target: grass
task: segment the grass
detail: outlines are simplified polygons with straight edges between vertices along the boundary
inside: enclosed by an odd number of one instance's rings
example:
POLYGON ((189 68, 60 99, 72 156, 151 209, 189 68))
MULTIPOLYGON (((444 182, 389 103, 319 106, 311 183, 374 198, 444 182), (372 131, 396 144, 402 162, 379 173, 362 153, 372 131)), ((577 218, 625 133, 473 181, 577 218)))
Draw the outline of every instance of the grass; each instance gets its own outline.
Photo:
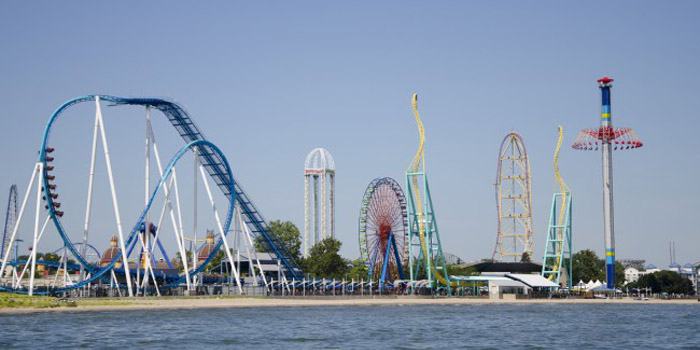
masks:
POLYGON ((68 307, 75 307, 78 305, 74 302, 68 301, 53 297, 39 296, 31 296, 16 294, 8 294, 0 293, 0 309, 7 308, 45 308, 68 307))
POLYGON ((133 305, 142 305, 146 303, 135 302, 127 300, 109 299, 94 298, 92 299, 81 299, 76 301, 75 304, 78 306, 112 306, 133 305))
POLYGON ((241 299, 245 298, 254 299, 264 299, 267 297, 261 296, 177 296, 156 297, 136 298, 132 299, 122 298, 102 298, 80 299, 71 300, 47 296, 31 296, 19 294, 0 293, 0 309, 36 308, 37 309, 85 306, 113 306, 136 305, 147 305, 150 301, 159 300, 176 300, 199 299, 241 299))

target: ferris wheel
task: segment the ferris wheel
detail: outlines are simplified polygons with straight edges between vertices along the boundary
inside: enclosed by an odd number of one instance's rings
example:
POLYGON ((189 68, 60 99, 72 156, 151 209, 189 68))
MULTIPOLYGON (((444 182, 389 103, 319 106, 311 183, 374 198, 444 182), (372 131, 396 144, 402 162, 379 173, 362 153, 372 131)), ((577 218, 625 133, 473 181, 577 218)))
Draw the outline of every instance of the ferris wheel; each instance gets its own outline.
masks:
POLYGON ((368 186, 364 195, 359 220, 359 241, 361 256, 367 267, 369 279, 378 279, 381 287, 385 282, 405 278, 403 268, 408 257, 408 236, 406 210, 406 199, 400 186, 394 179, 387 177, 374 179, 368 186))

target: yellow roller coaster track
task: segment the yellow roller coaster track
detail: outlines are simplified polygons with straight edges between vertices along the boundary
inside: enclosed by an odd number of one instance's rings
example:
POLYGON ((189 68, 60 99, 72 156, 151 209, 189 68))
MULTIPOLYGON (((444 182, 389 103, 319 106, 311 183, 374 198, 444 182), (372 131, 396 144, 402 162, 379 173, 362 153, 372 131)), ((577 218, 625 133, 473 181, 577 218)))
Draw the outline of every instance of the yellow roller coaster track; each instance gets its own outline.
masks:
MULTIPOLYGON (((564 217, 567 208, 565 204, 567 199, 567 195, 570 191, 567 185, 564 181, 559 171, 559 153, 561 148, 563 137, 563 129, 560 124, 558 127, 558 140, 554 155, 555 188, 555 192, 561 193, 561 201, 560 212, 557 221, 557 239, 560 243, 557 245, 556 260, 554 266, 558 267, 561 261, 562 251, 564 249, 563 240, 563 230, 562 228, 564 217)), ((555 276, 554 274, 550 274, 548 278, 549 280, 553 280, 555 276)))
MULTIPOLYGON (((413 175, 411 183, 412 191, 415 197, 421 247, 423 255, 427 261, 432 273, 439 282, 444 285, 448 284, 447 280, 435 268, 428 250, 428 246, 426 240, 426 226, 425 217, 418 178, 413 175)), ((424 128, 418 110, 418 95, 414 93, 412 97, 412 107, 417 124, 420 138, 418 150, 411 163, 407 171, 410 173, 417 173, 421 172, 425 175, 425 156, 424 151, 425 135, 424 128)), ((450 282, 449 286, 457 286, 456 282, 450 282)))

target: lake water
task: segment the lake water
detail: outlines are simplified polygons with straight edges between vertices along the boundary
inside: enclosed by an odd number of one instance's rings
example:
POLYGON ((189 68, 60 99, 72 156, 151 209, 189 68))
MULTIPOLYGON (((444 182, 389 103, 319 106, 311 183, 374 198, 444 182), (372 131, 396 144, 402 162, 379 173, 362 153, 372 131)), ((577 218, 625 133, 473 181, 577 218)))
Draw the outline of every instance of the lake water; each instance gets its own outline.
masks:
POLYGON ((426 349, 462 348, 491 349, 513 348, 534 349, 556 348, 563 349, 626 349, 633 348, 656 349, 700 349, 700 305, 641 305, 511 304, 507 305, 303 307, 90 312, 54 312, 0 316, 0 349, 65 349, 72 348, 131 349, 135 348, 166 349, 199 348, 355 349, 375 348, 426 349))

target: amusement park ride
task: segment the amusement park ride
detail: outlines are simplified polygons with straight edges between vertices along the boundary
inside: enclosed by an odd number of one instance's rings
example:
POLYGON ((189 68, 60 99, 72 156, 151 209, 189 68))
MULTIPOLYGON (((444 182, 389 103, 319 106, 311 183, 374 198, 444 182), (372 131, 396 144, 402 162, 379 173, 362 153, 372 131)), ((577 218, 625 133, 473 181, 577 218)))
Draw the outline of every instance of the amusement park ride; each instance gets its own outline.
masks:
MULTIPOLYGON (((457 286, 456 282, 451 282, 447 270, 445 256, 442 250, 436 217, 432 202, 425 166, 425 133, 418 109, 418 95, 414 94, 411 101, 412 108, 419 132, 419 145, 418 150, 406 172, 406 196, 396 181, 390 177, 377 178, 370 183, 364 193, 359 220, 359 241, 361 257, 367 268, 367 280, 378 280, 380 292, 387 285, 397 288, 402 286, 406 293, 416 293, 418 288, 427 287, 432 291, 443 288, 446 295, 450 295, 452 286, 457 286)), ((401 288, 394 291, 402 292, 401 288)))
POLYGON ((408 196, 409 250, 409 265, 410 277, 412 281, 419 280, 422 273, 424 273, 428 281, 435 281, 435 287, 444 286, 449 296, 450 289, 453 284, 450 281, 440 239, 438 227, 429 187, 425 164, 425 155, 424 151, 425 139, 425 134, 423 126, 418 110, 418 95, 414 94, 412 98, 412 106, 419 133, 419 145, 418 150, 406 172, 406 187, 408 196))
POLYGON ((561 125, 558 128, 558 140, 554 155, 555 192, 553 196, 546 244, 543 257, 542 276, 565 288, 572 288, 572 275, 573 271, 572 250, 572 198, 570 189, 564 181, 559 171, 559 153, 561 148, 563 137, 563 129, 561 125))
POLYGON ((602 154, 603 182, 603 198, 606 265, 606 288, 615 289, 615 257, 614 224, 612 155, 612 150, 623 150, 641 148, 643 144, 631 128, 613 128, 612 123, 611 96, 611 90, 613 79, 606 77, 597 80, 601 93, 601 124, 599 128, 593 129, 585 129, 580 132, 572 147, 578 150, 601 150, 602 154))
MULTIPOLYGON (((0 291, 33 294, 57 294, 95 290, 104 286, 129 296, 171 294, 176 286, 188 294, 206 284, 227 282, 242 294, 241 251, 245 248, 250 274, 257 286, 259 275, 264 284, 285 293, 337 290, 370 292, 394 288, 396 293, 439 292, 447 296, 484 285, 485 279, 449 275, 442 247, 425 165, 425 133, 418 109, 418 96, 413 94, 411 104, 419 133, 419 147, 405 174, 405 193, 395 180, 385 177, 374 179, 365 190, 359 216, 359 238, 361 258, 367 268, 367 279, 346 281, 308 279, 280 240, 268 227, 262 215, 234 178, 228 160, 218 147, 206 139, 187 113, 175 103, 160 99, 87 95, 67 101, 54 112, 46 125, 38 159, 23 197, 19 197, 16 186, 11 186, 0 250, 0 291), (102 108, 104 102, 114 106, 139 106, 145 108, 145 167, 143 204, 133 204, 133 198, 116 190, 115 174, 134 173, 132 168, 120 173, 112 160, 102 108), (67 162, 56 161, 56 140, 49 137, 65 135, 57 122, 71 106, 94 103, 95 110, 89 159, 89 170, 85 184, 73 175, 62 177, 67 162), (160 111, 184 141, 167 165, 162 161, 151 118, 152 109, 160 111), (94 246, 107 241, 91 218, 93 212, 107 213, 112 210, 115 223, 109 225, 110 247, 102 255, 94 246), (99 147, 102 151, 108 185, 109 201, 95 199, 99 147), (38 250, 45 232, 56 232, 61 244, 51 261, 39 257, 38 250), (76 211, 74 195, 59 196, 57 176, 68 189, 87 185, 85 212, 76 211), (277 266, 277 281, 267 279, 256 248, 259 244, 277 266), (190 159, 193 170, 192 205, 181 199, 190 186, 183 186, 183 166, 190 159), (207 231, 206 239, 197 236, 206 218, 199 213, 198 194, 201 190, 207 200, 208 225, 216 229, 207 231), (39 281, 42 269, 56 270, 53 282, 39 281), (140 212, 136 220, 125 222, 121 213, 133 210, 140 212), (28 256, 18 257, 19 241, 30 246, 28 256), (229 272, 216 277, 212 272, 213 261, 221 261, 218 268, 229 272), (33 218, 29 218, 30 202, 35 205, 33 218), (220 215, 217 204, 225 205, 225 215, 220 215), (211 181, 219 188, 220 192, 212 192, 211 181), (123 212, 124 197, 131 198, 123 212), (20 229, 23 219, 29 223, 20 229), (31 232, 31 236, 22 236, 22 232, 31 232)), ((496 190, 499 225, 493 260, 518 260, 525 253, 533 255, 531 165, 521 136, 513 132, 507 135, 500 146, 496 190)), ((612 182, 612 150, 640 148, 642 143, 630 128, 612 128, 610 101, 611 78, 598 79, 602 95, 601 128, 582 130, 572 147, 579 150, 602 150, 603 166, 607 288, 615 287, 612 182)), ((561 125, 554 157, 555 186, 541 273, 549 286, 572 287, 572 196, 559 171, 559 157, 563 136, 561 125)), ((334 235, 335 163, 328 150, 317 148, 307 156, 305 167, 305 256, 312 244, 334 235), (323 195, 317 194, 320 179, 323 195)), ((71 135, 72 143, 79 137, 71 135)))
POLYGON ((361 255, 361 259, 367 263, 368 273, 368 279, 378 278, 381 289, 387 281, 405 280, 404 270, 408 252, 407 247, 408 235, 406 209, 406 199, 400 186, 393 178, 385 177, 375 179, 370 183, 365 192, 360 212, 359 225, 359 243, 361 255))
MULTIPOLYGON (((111 285, 121 292, 123 288, 128 295, 151 293, 158 295, 164 290, 184 284, 188 293, 202 283, 204 269, 215 257, 222 245, 231 276, 240 292, 240 275, 235 265, 227 235, 236 221, 244 227, 248 246, 256 239, 284 270, 284 278, 303 278, 303 273, 276 236, 271 232, 261 214, 233 177, 230 165, 219 148, 207 140, 186 112, 176 104, 162 99, 144 98, 125 98, 96 95, 87 95, 67 101, 53 113, 45 129, 38 160, 34 167, 26 193, 15 216, 16 189, 11 192, 3 240, 1 272, 12 270, 10 276, 0 275, 0 290, 32 294, 54 294, 96 285, 111 285), (145 169, 145 191, 143 211, 130 229, 125 232, 119 193, 115 184, 115 170, 108 144, 106 128, 101 105, 106 102, 114 106, 128 105, 145 107, 146 114, 145 169), (68 213, 65 208, 78 207, 72 202, 62 205, 56 183, 57 174, 63 174, 55 161, 55 149, 50 144, 50 135, 55 132, 57 122, 71 106, 92 101, 95 107, 95 115, 87 185, 87 200, 82 225, 75 227, 77 212, 68 213), (98 141, 101 141, 115 225, 117 253, 109 260, 102 263, 90 261, 87 250, 98 238, 91 228, 91 212, 101 209, 102 201, 94 202, 98 141), (65 278, 62 285, 35 285, 37 265, 55 267, 59 263, 37 260, 37 249, 51 221, 63 245, 61 261, 65 278), (201 262, 195 256, 203 247, 192 253, 186 249, 186 241, 197 242, 198 219, 197 204, 198 183, 202 183, 213 215, 209 219, 215 226, 216 242, 207 248, 208 253, 201 262), (160 110, 185 142, 168 164, 162 163, 151 120, 152 109, 160 110), (24 241, 31 244, 29 256, 25 261, 10 258, 11 248, 21 240, 19 228, 32 198, 36 199, 32 237, 24 237, 24 241), (177 178, 177 169, 187 153, 192 154, 194 172, 193 205, 188 210, 180 199, 183 189, 177 178), (185 233, 183 218, 192 219, 193 227, 190 238, 185 233), (158 180, 153 187, 151 183, 152 156, 154 156, 158 180), (222 191, 217 196, 225 198, 218 201, 210 186, 210 180, 222 191), (226 213, 222 218, 217 208, 217 201, 226 203, 226 213), (78 271, 77 281, 67 277, 69 270, 78 271), (157 210, 157 203, 162 195, 162 206, 157 210), (164 222, 169 220, 172 227, 168 229, 164 222), (68 263, 69 257, 77 263, 68 263)), ((74 176, 60 177, 65 182, 75 181, 74 176)), ((141 206, 130 204, 126 210, 141 206)), ((259 274, 264 274, 258 260, 259 274)))
POLYGON ((323 148, 315 148, 306 156, 304 173, 305 209, 304 234, 304 257, 308 257, 309 251, 314 245, 324 239, 335 237, 335 163, 333 158, 329 151, 323 148), (321 183, 321 194, 319 197, 319 179, 321 183), (321 205, 321 211, 319 214, 319 201, 321 205))
POLYGON ((531 174, 529 158, 522 137, 515 132, 511 132, 504 138, 499 151, 499 158, 495 188, 496 192, 498 223, 497 238, 492 259, 498 261, 510 260, 519 261, 525 252, 531 257, 533 253, 532 196, 531 174))

